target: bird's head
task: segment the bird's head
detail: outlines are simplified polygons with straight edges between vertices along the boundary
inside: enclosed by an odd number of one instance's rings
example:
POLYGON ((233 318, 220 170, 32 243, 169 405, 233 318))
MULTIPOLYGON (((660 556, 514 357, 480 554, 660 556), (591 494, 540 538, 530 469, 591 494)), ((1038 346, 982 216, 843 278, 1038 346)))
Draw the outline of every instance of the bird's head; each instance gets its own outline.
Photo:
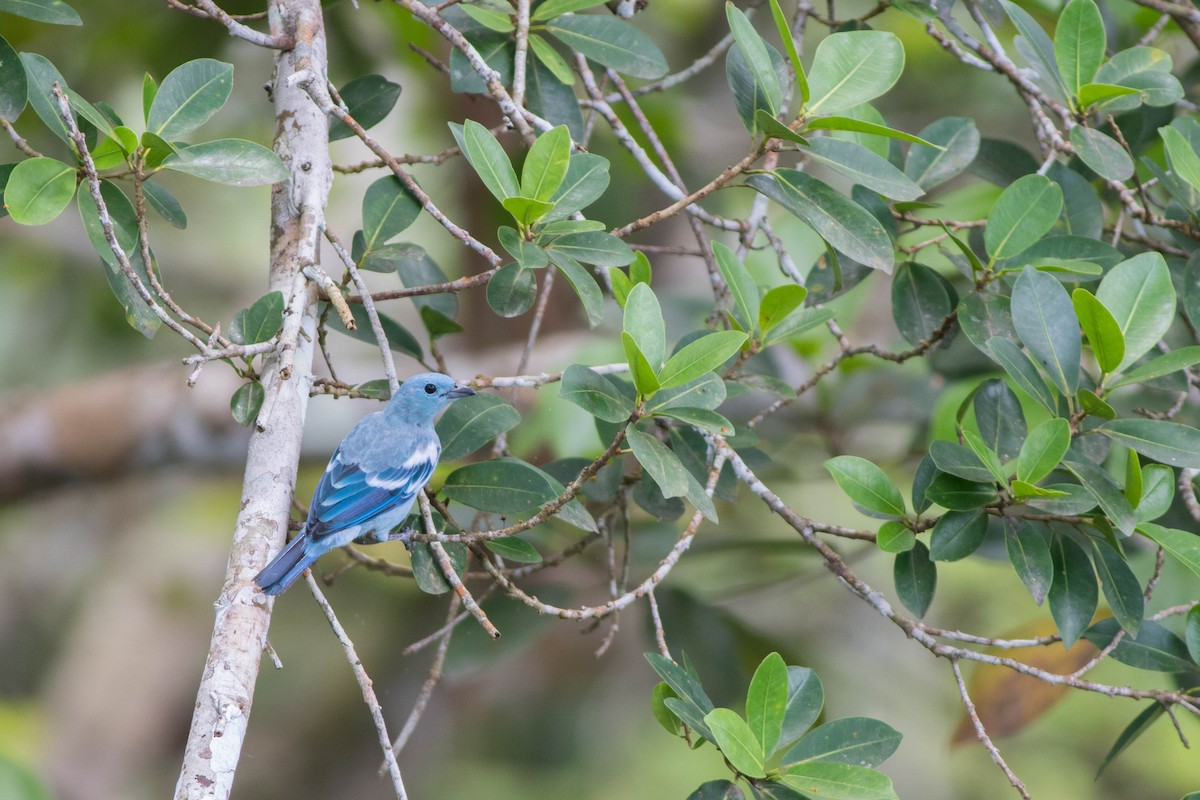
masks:
POLYGON ((399 415, 400 419, 409 422, 431 421, 455 399, 476 394, 474 390, 464 385, 457 383, 447 375, 431 372, 417 374, 405 380, 389 403, 387 410, 389 416, 399 415))

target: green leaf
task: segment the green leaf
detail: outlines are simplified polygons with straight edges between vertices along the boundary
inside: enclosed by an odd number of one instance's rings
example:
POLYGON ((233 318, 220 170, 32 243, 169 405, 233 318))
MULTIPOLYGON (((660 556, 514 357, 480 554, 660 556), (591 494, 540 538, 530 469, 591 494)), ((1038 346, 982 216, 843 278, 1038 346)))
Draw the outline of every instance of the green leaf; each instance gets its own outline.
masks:
POLYGON ((452 130, 460 140, 460 145, 468 161, 479 176, 488 190, 496 199, 501 201, 521 194, 516 174, 507 155, 499 143, 488 129, 473 120, 466 120, 461 129, 461 137, 452 125, 452 130))
POLYGON ((268 341, 282 329, 285 300, 281 291, 273 291, 260 298, 247 309, 240 311, 234 316, 229 332, 230 339, 238 344, 253 344, 268 341))
POLYGON ((1200 346, 1190 346, 1174 350, 1152 359, 1127 372, 1119 379, 1109 384, 1109 389, 1114 389, 1129 385, 1147 382, 1154 379, 1168 375, 1200 363, 1200 346))
POLYGON ((1054 41, 1054 52, 1061 76, 1073 96, 1078 96, 1082 87, 1091 82, 1104 59, 1106 44, 1104 24, 1094 0, 1071 0, 1063 9, 1056 27, 1054 41))
POLYGON ((1106 436, 1135 450, 1144 455, 1175 467, 1200 468, 1200 430, 1179 423, 1163 420, 1128 418, 1113 420, 1105 423, 1097 429, 1106 436))
POLYGON ((660 416, 664 416, 679 420, 696 427, 723 435, 731 435, 735 432, 732 423, 727 419, 718 413, 705 409, 686 407, 674 407, 661 412, 660 416))
MULTIPOLYGON (((1086 165, 1103 178, 1116 181, 1126 181, 1134 174, 1134 165, 1131 157, 1117 141, 1097 130, 1078 125, 1070 131, 1070 141, 1080 159, 1086 165)), ((1077 3, 1091 0, 1072 0, 1077 3)))
POLYGON ((257 418, 265 397, 265 391, 263 385, 258 381, 251 381, 241 385, 231 397, 230 407, 233 418, 241 425, 249 427, 257 418))
POLYGON ((1016 281, 1012 295, 1013 323, 1022 341, 1047 374, 1058 391, 1066 395, 1074 394, 1078 387, 1081 350, 1078 321, 1070 298, 1059 281, 1031 267, 1026 267, 1016 281))
POLYGON ((659 386, 655 369, 651 366, 632 335, 624 330, 621 335, 622 342, 633 379, 639 395, 649 397, 659 390, 659 386))
POLYGON ((177 155, 169 156, 162 164, 162 168, 191 175, 215 183, 237 186, 252 186, 276 183, 287 180, 290 176, 288 169, 273 151, 254 142, 238 139, 221 139, 180 148, 177 155))
POLYGON ((1159 133, 1165 146, 1168 162, 1173 172, 1185 181, 1192 189, 1200 190, 1200 155, 1197 155, 1188 139, 1177 129, 1170 127, 1161 127, 1159 133))
POLYGON ((1112 112, 1131 110, 1144 103, 1150 106, 1172 105, 1183 97, 1183 89, 1178 80, 1171 74, 1172 60, 1168 53, 1157 48, 1145 46, 1136 46, 1116 53, 1101 66, 1094 79, 1101 85, 1118 85, 1136 90, 1137 96, 1113 99, 1105 104, 1104 110, 1112 112))
POLYGON ((835 317, 837 312, 828 308, 806 307, 797 309, 771 328, 768 333, 764 330, 765 334, 762 341, 763 347, 768 347, 777 343, 799 336, 808 331, 824 324, 835 317))
POLYGON ((940 473, 931 482, 926 491, 926 498, 946 508, 957 511, 971 511, 994 501, 996 497, 996 491, 993 483, 977 482, 947 473, 940 473))
MULTIPOLYGON (((562 491, 562 485, 543 471, 527 463, 514 459, 499 459, 468 464, 448 474, 442 491, 452 500, 474 508, 499 514, 514 514, 530 510, 554 500, 562 491)), ((586 530, 596 531, 595 521, 574 498, 557 513, 564 521, 586 530)))
POLYGON ((518 263, 523 269, 534 269, 546 267, 549 263, 548 254, 540 247, 526 240, 514 229, 508 226, 503 226, 498 229, 498 238, 502 246, 518 263))
POLYGON ((563 43, 593 60, 624 74, 639 78, 652 79, 661 77, 667 73, 667 62, 661 51, 647 35, 628 23, 610 16, 585 15, 558 16, 546 24, 545 29, 563 43))
POLYGON ((150 205, 160 216, 177 229, 187 229, 187 217, 179 201, 164 187, 157 183, 147 180, 142 183, 145 196, 150 205))
POLYGON ((1080 108, 1085 110, 1096 104, 1117 98, 1133 95, 1140 95, 1140 91, 1136 88, 1105 83, 1097 83, 1093 82, 1080 87, 1078 98, 1080 108))
POLYGON ((545 241, 540 236, 538 240, 548 251, 558 250, 577 261, 598 266, 625 266, 634 260, 634 252, 626 243, 609 233, 602 231, 584 231, 557 236, 545 241))
POLYGON ((502 33, 511 33, 514 29, 514 23, 509 15, 494 9, 477 5, 463 3, 459 5, 463 12, 474 20, 490 30, 502 33))
POLYGON ((525 227, 529 227, 545 216, 553 207, 552 203, 522 196, 506 197, 501 201, 503 206, 519 224, 525 227))
POLYGON ((1158 252, 1147 252, 1130 258, 1114 267, 1104 277, 1096 293, 1097 298, 1109 310, 1121 329, 1125 343, 1125 355, 1117 370, 1122 371, 1157 344, 1169 329, 1176 315, 1176 295, 1165 259, 1158 252))
POLYGON ((1121 627, 1136 636, 1144 615, 1144 599, 1142 586, 1123 556, 1107 542, 1093 538, 1091 542, 1095 555, 1093 560, 1106 599, 1121 627))
POLYGON ((784 769, 789 771, 792 764, 817 761, 850 764, 868 768, 877 766, 891 756, 899 746, 903 736, 889 725, 879 720, 863 717, 848 717, 825 723, 805 735, 783 758, 784 769))
POLYGON ((773 117, 780 112, 782 105, 782 95, 779 78, 776 72, 768 47, 741 10, 737 9, 731 2, 727 2, 725 7, 727 19, 735 42, 735 47, 747 70, 752 84, 751 91, 754 97, 753 108, 764 111, 773 117))
POLYGON ((1175 471, 1170 467, 1159 464, 1150 464, 1142 467, 1142 476, 1143 488, 1141 498, 1135 510, 1135 518, 1138 523, 1148 522, 1159 518, 1168 511, 1174 499, 1175 485, 1175 471))
POLYGON ((523 540, 515 537, 503 537, 484 541, 484 546, 499 556, 512 562, 527 564, 541 563, 542 557, 534 546, 523 540))
POLYGON ((1097 607, 1098 597, 1096 575, 1085 551, 1071 539, 1063 535, 1056 535, 1051 539, 1050 547, 1053 565, 1053 579, 1048 596, 1051 614, 1062 638, 1064 647, 1070 649, 1090 623, 1097 607))
MULTIPOLYGON (((423 356, 421 345, 407 329, 385 314, 377 313, 380 322, 391 350, 409 355, 419 361, 423 356)), ((327 327, 345 334, 353 339, 372 345, 378 345, 370 320, 362 304, 352 304, 351 309, 352 316, 355 321, 355 328, 351 330, 346 328, 337 314, 330 314, 325 322, 327 327)))
POLYGON ((521 184, 521 194, 538 200, 547 201, 557 192, 565 179, 570 157, 571 137, 566 125, 560 125, 539 136, 530 148, 522 169, 521 184))
POLYGON ((190 61, 176 68, 163 80, 156 93, 147 118, 147 129, 164 139, 171 140, 189 133, 202 125, 225 104, 231 93, 233 82, 233 66, 213 59, 204 58, 190 61))
POLYGON ((665 325, 658 299, 649 285, 639 283, 632 288, 626 301, 623 320, 623 331, 631 337, 655 374, 663 362, 666 350, 665 325))
MULTIPOLYGON (((430 547, 429 543, 416 541, 410 549, 414 579, 419 589, 424 593, 437 595, 451 591, 451 587, 430 547)), ((443 545, 455 574, 461 577, 466 571, 467 553, 465 544, 453 542, 443 545)))
MULTIPOLYGON (((1166 708, 1162 703, 1152 702, 1135 717, 1121 732, 1097 769, 1096 778, 1100 776, 1113 760, 1148 729, 1157 719, 1166 713, 1166 708)), ((1185 796, 1182 800, 1192 800, 1195 793, 1185 796)))
POLYGON ((779 782, 807 797, 818 797, 824 800, 897 800, 890 777, 876 771, 862 766, 830 762, 814 761, 791 766, 780 776, 779 782))
POLYGON ((851 179, 855 183, 866 187, 892 200, 914 200, 924 194, 925 190, 890 162, 857 143, 825 137, 813 139, 805 153, 808 157, 851 179))
POLYGON ((559 390, 559 397, 577 405, 589 414, 607 422, 624 422, 634 410, 634 404, 604 375, 582 366, 572 363, 563 374, 562 386, 559 390))
POLYGON ((932 269, 916 262, 903 262, 896 271, 891 288, 892 315, 901 333, 908 342, 915 346, 930 339, 934 331, 938 329, 954 308, 945 280, 932 269))
POLYGON ((1051 418, 1043 422, 1030 433, 1021 448, 1017 464, 1017 478, 1035 485, 1056 468, 1068 451, 1071 440, 1070 424, 1067 420, 1060 418, 1051 418))
POLYGON ((937 522, 932 531, 930 541, 930 558, 936 561, 953 561, 962 559, 972 554, 982 545, 987 533, 987 514, 981 509, 977 508, 969 511, 947 511, 937 522))
POLYGON ((1020 401, 1002 379, 990 379, 979 385, 973 401, 974 414, 981 436, 987 447, 998 456, 1001 461, 1008 462, 1016 458, 1027 436, 1027 428, 1020 401))
POLYGON ((1198 664, 1200 664, 1200 606, 1193 606, 1185 618, 1185 642, 1191 659, 1198 664))
MULTIPOLYGON (((744 800, 745 796, 736 784, 724 779, 719 779, 705 782, 688 796, 687 800, 744 800)), ((760 793, 755 794, 756 800, 761 800, 760 793)))
POLYGON ((646 411, 654 413, 663 413, 669 409, 682 408, 700 408, 710 410, 717 408, 725 401, 727 394, 725 383, 716 374, 709 372, 694 381, 672 389, 664 390, 647 403, 646 411))
POLYGON ((882 226, 868 211, 816 178, 792 169, 779 169, 770 174, 756 174, 747 179, 748 185, 777 202, 808 225, 827 242, 841 252, 866 266, 890 273, 894 262, 894 254, 891 240, 882 226))
POLYGON ((1076 315, 1102 371, 1108 373, 1115 371, 1124 358, 1125 346, 1124 337, 1120 327, 1111 313, 1099 300, 1086 289, 1076 287, 1071 296, 1076 315))
POLYGON ((0 117, 10 122, 16 120, 26 106, 28 99, 28 81, 25 69, 17 53, 7 41, 0 36, 0 117))
POLYGON ((765 778, 765 754, 761 745, 756 739, 747 722, 733 711, 725 708, 716 708, 703 717, 714 737, 714 742, 731 765, 742 774, 754 778, 765 778))
POLYGON ((1021 42, 1024 46, 1019 48, 1026 59, 1040 76, 1042 84, 1048 88, 1055 99, 1061 100, 1073 94, 1065 85, 1059 72, 1053 45, 1050 39, 1030 14, 1009 0, 1002 0, 1003 7, 1021 35, 1021 42))
POLYGON ((954 442, 943 440, 936 440, 930 443, 929 454, 939 470, 969 481, 986 483, 994 480, 992 473, 974 452, 969 448, 954 442))
POLYGON ((82 21, 77 12, 62 0, 0 0, 0 11, 41 22, 52 24, 77 26, 82 25, 82 21))
POLYGON ((904 171, 909 178, 927 190, 947 181, 967 168, 975 159, 980 147, 980 135, 972 119, 961 117, 947 117, 930 124, 918 134, 922 140, 940 149, 929 147, 911 147, 906 157, 904 171))
POLYGON ((365 192, 362 204, 363 234, 366 254, 406 229, 415 221, 421 210, 420 203, 396 177, 388 175, 372 183, 365 192))
POLYGON ((805 126, 806 131, 825 130, 859 132, 881 137, 892 138, 944 151, 945 147, 927 141, 917 136, 876 123, 845 116, 825 116, 807 120, 805 126))
POLYGON ((646 653, 645 656, 653 668, 675 693, 677 697, 664 699, 664 704, 681 718, 685 724, 707 739, 714 739, 704 721, 704 717, 715 708, 701 686, 698 680, 671 660, 657 653, 646 653))
POLYGON ((824 701, 824 692, 819 678, 813 670, 796 666, 787 666, 788 683, 786 707, 780 736, 776 752, 788 747, 800 739, 820 715, 824 701))
POLYGON ((19 57, 26 74, 29 103, 43 123, 57 136, 69 145, 74 153, 75 146, 59 113, 59 104, 52 92, 52 86, 56 81, 67 97, 71 107, 78 117, 82 117, 108 135, 111 127, 106 118, 94 107, 70 88, 61 74, 49 60, 40 55, 32 53, 20 53, 19 57))
POLYGON ((144 151, 143 156, 146 167, 150 169, 158 169, 168 157, 179 154, 180 148, 148 131, 144 131, 141 136, 141 143, 144 151))
POLYGON ((19 162, 9 176, 4 192, 4 204, 15 222, 28 225, 39 225, 48 223, 57 218, 70 202, 75 193, 77 173, 74 167, 52 158, 36 157, 19 162))
POLYGON ((532 306, 537 294, 537 286, 535 274, 515 263, 504 266, 493 275, 487 285, 486 295, 489 306, 502 317, 514 317, 526 313, 532 306))
POLYGON ((1043 528, 1025 520, 1004 517, 1006 551, 1016 574, 1028 590, 1037 605, 1041 605, 1045 599, 1053 581, 1053 562, 1047 536, 1043 528))
POLYGON ((562 251, 552 249, 546 252, 550 259, 567 278, 578 297, 587 315, 589 327, 594 328, 602 322, 604 315, 604 299, 603 294, 596 280, 585 267, 562 251))
POLYGON ((539 21, 552 18, 563 14, 573 12, 599 5, 605 0, 545 0, 531 15, 531 21, 539 21))
POLYGON ((547 223, 564 219, 590 205, 603 195, 610 181, 608 160, 601 156, 590 153, 571 154, 564 179, 550 200, 555 206, 542 220, 547 223))
POLYGON ((1093 497, 1112 523, 1126 536, 1131 534, 1135 525, 1134 514, 1120 487, 1105 470, 1090 462, 1085 461, 1065 460, 1062 465, 1078 478, 1083 486, 1093 497))
POLYGON ((501 434, 513 429, 521 420, 520 414, 510 405, 498 396, 485 394, 476 394, 453 403, 436 423, 435 429, 442 444, 441 459, 445 461, 457 460, 474 452, 501 434))
MULTIPOLYGON (((1191 673, 1192 678, 1197 677, 1197 668, 1191 659, 1184 642, 1175 634, 1158 623, 1150 620, 1144 620, 1136 635, 1125 635, 1111 652, 1111 656, 1120 662, 1139 669, 1154 671, 1191 673)), ((1101 649, 1107 647, 1121 630, 1116 618, 1108 618, 1099 621, 1084 633, 1085 638, 1101 649)))
POLYGON ((936 591, 936 566, 929 556, 929 552, 924 543, 918 540, 913 548, 897 555, 894 564, 894 581, 897 594, 902 603, 918 618, 924 617, 936 591))
POLYGON ((662 389, 669 389, 688 383, 706 373, 715 370, 738 351, 747 338, 746 334, 739 331, 719 331, 704 335, 683 347, 669 358, 658 374, 658 380, 662 389))
POLYGON ((806 107, 809 113, 833 114, 869 101, 887 91, 895 84, 903 70, 905 60, 904 49, 899 39, 891 32, 861 30, 831 34, 822 40, 816 49, 808 78, 812 98, 806 107))
POLYGON ((675 693, 666 682, 659 682, 652 691, 651 706, 654 717, 667 732, 677 736, 683 736, 683 727, 679 718, 665 705, 664 701, 669 698, 676 698, 675 693))
POLYGON ((765 754, 772 753, 779 741, 789 698, 789 679, 787 667, 782 657, 775 651, 764 658, 756 670, 749 685, 746 702, 746 716, 749 727, 759 745, 760 751, 765 754))
POLYGON ((666 498, 678 497, 687 494, 687 485, 686 472, 678 457, 655 437, 646 434, 630 426, 626 431, 626 438, 637 460, 654 480, 666 498))
POLYGON ((858 506, 868 511, 889 516, 903 517, 905 510, 903 497, 887 475, 877 466, 868 460, 855 456, 843 455, 824 461, 824 465, 842 490, 858 506))
POLYGON ((543 38, 536 34, 531 34, 529 38, 530 48, 536 59, 547 68, 557 81, 566 86, 573 86, 575 78, 570 66, 556 50, 543 38))
POLYGON ((808 293, 807 288, 793 284, 786 284, 769 289, 761 299, 757 322, 758 328, 764 335, 781 323, 795 311, 803 306, 808 293))
POLYGON ((1165 527, 1149 522, 1143 522, 1137 526, 1138 532, 1152 540, 1178 561, 1200 577, 1200 536, 1189 532, 1165 527))
POLYGON ((713 241, 712 250, 719 270, 728 288, 737 312, 736 316, 743 329, 752 333, 758 318, 761 306, 760 293, 757 285, 745 266, 731 249, 719 242, 713 241))
POLYGON ((1055 412, 1057 408, 1057 403, 1054 395, 1042 376, 1026 355, 1015 343, 1001 336, 995 336, 988 340, 986 353, 998 363, 1020 388, 1050 411, 1055 412))
POLYGON ((801 98, 801 106, 805 105, 810 101, 811 93, 806 74, 789 24, 777 0, 770 0, 770 4, 773 20, 786 52, 791 63, 801 98))
POLYGON ((876 534, 876 543, 881 551, 894 554, 905 552, 912 549, 917 541, 914 532, 902 523, 895 521, 887 521, 882 524, 876 534))
POLYGON ((1016 342, 1018 338, 1013 327, 1009 298, 1002 295, 971 292, 962 297, 957 308, 957 317, 960 327, 974 346, 982 353, 996 357, 989 352, 988 342, 993 336, 1016 342))
MULTIPOLYGON (((383 120, 394 107, 401 93, 401 86, 388 80, 382 76, 373 74, 358 77, 350 81, 340 89, 339 93, 349 115, 364 129, 369 129, 383 120)), ((355 136, 354 132, 340 118, 330 118, 329 141, 335 141, 355 136)))
POLYGON ((1041 238, 1052 228, 1060 213, 1063 205, 1063 192, 1058 184, 1043 176, 1034 174, 1021 177, 1003 190, 990 212, 984 236, 985 246, 993 260, 1011 256, 1024 250, 1041 238))

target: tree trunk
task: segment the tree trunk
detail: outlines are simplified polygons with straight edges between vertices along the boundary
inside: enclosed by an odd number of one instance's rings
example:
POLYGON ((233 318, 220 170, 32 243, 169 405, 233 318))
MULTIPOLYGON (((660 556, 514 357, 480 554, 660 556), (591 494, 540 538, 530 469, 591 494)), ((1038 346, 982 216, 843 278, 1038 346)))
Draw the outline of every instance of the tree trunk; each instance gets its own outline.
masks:
POLYGON ((272 0, 268 9, 272 34, 292 37, 295 47, 276 54, 273 90, 277 127, 274 148, 293 173, 289 181, 275 185, 272 197, 270 289, 282 291, 288 303, 279 349, 269 358, 262 377, 266 399, 249 443, 240 513, 236 523, 225 582, 216 604, 216 619, 209 653, 203 671, 175 798, 223 800, 229 796, 248 723, 261 654, 265 645, 272 604, 253 584, 253 577, 285 541, 309 392, 316 313, 314 288, 300 274, 302 268, 317 261, 324 210, 332 177, 328 146, 328 123, 300 84, 309 78, 324 87, 326 79, 325 37, 319 0, 272 0))

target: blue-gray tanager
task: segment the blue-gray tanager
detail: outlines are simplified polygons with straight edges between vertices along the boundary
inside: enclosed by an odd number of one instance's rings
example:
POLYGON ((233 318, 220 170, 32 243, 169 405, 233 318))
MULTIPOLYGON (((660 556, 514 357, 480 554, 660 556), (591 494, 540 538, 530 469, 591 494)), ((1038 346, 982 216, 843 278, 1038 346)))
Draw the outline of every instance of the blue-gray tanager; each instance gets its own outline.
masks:
POLYGON ((433 474, 442 448, 433 423, 454 399, 476 394, 473 390, 440 373, 420 373, 405 381, 383 410, 366 416, 348 433, 332 457, 315 490, 304 527, 256 577, 255 581, 268 596, 283 593, 323 554, 357 540, 386 541, 389 532, 405 520, 417 496, 433 474))

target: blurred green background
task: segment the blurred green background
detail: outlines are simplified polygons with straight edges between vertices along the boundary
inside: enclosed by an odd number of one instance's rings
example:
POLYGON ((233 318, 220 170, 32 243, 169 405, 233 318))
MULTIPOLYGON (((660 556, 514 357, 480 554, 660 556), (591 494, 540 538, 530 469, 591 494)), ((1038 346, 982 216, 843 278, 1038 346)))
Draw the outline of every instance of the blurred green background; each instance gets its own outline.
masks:
MULTIPOLYGON (((131 439, 138 446, 64 473, 8 476, 0 497, 0 798, 161 798, 174 786, 239 498, 244 435, 227 416, 227 399, 236 382, 219 364, 207 367, 196 390, 184 389, 186 346, 167 332, 148 342, 126 325, 72 208, 40 229, 0 224, 0 454, 59 448, 85 454, 131 439), (71 447, 28 420, 54 412, 71 419, 71 447)), ((701 782, 728 775, 713 747, 691 752, 651 718, 649 696, 656 679, 641 654, 655 647, 644 604, 623 613, 612 649, 594 656, 607 630, 542 618, 510 600, 492 600, 488 611, 506 637, 493 644, 468 622, 450 645, 445 675, 399 763, 413 798, 683 798, 701 782)), ((1014 793, 979 745, 948 746, 963 711, 949 669, 852 596, 745 490, 736 505, 726 503, 658 593, 669 645, 690 655, 718 705, 739 706, 753 666, 770 650, 817 671, 825 685, 827 718, 864 715, 886 720, 906 737, 885 767, 903 798, 1006 798, 1014 793)), ((239 798, 389 797, 373 729, 345 660, 314 602, 300 589, 277 602, 270 639, 285 669, 264 664, 235 790, 239 798)), ((270 79, 270 54, 227 38, 222 28, 145 0, 78 4, 84 28, 56 28, 4 16, 0 31, 17 49, 47 55, 81 94, 137 116, 144 71, 159 77, 190 58, 213 57, 236 64, 234 98, 202 132, 269 143, 274 125, 262 85, 270 79)), ((848 451, 900 466, 927 440, 929 407, 954 408, 963 389, 923 363, 846 370, 815 396, 764 425, 762 449, 775 461, 762 475, 795 509, 824 521, 869 527, 819 467, 828 455, 848 451)), ((1174 798, 1197 787, 1200 774, 1168 723, 1162 721, 1094 784, 1093 772, 1117 734, 1140 708, 1076 692, 1021 734, 1000 746, 1038 798, 1174 798)), ((151 238, 168 287, 185 308, 223 326, 266 288, 268 189, 232 189, 175 176, 165 182, 183 201, 191 223, 183 232, 158 223, 151 238)), ((445 57, 444 45, 387 3, 327 3, 332 78, 337 83, 374 71, 404 85, 398 107, 374 133, 394 153, 436 152, 452 144, 446 120, 497 120, 488 102, 453 94, 409 42, 445 57)), ((430 650, 402 658, 401 649, 443 625, 447 599, 420 594, 410 582, 360 570, 345 573, 326 591, 373 678, 393 736, 408 715, 433 656, 430 650)), ((903 80, 879 105, 891 125, 911 132, 946 114, 972 116, 985 136, 1032 145, 1025 108, 995 77, 965 68, 936 47, 914 20, 893 11, 873 21, 903 36, 909 64, 903 80)), ((679 90, 645 97, 645 105, 691 185, 701 185, 749 146, 719 64, 679 90)), ((1043 618, 1004 562, 972 559, 943 570, 930 619, 944 626, 997 635, 1043 618)), ((516 451, 535 463, 600 451, 588 418, 549 387, 514 398, 526 419, 511 438, 516 451)), ((441 340, 456 377, 513 374, 528 321, 497 319, 475 291, 461 298, 466 333, 441 340)), ((725 29, 721 2, 654 0, 638 19, 679 69, 707 50, 725 29)), ((611 301, 607 326, 590 333, 567 294, 552 309, 529 368, 535 372, 619 358, 611 301)), ((316 397, 311 403, 298 501, 304 504, 332 447, 371 403, 316 397)), ((612 159, 614 182, 593 215, 615 225, 664 205, 624 152, 601 130, 592 149, 612 159)), ((458 163, 414 169, 450 216, 472 229, 493 230, 499 217, 458 163)), ((886 281, 868 280, 833 304, 852 339, 901 347, 889 310, 886 281)), ((580 605, 604 600, 608 568, 596 552, 529 579, 528 588, 551 601, 580 605)), ((674 336, 703 314, 706 286, 693 261, 660 255, 653 261, 674 336)), ((634 519, 631 574, 642 577, 673 543, 678 527, 643 515, 634 519)), ((482 268, 425 215, 404 237, 425 246, 453 278, 482 268)), ((329 225, 348 242, 369 175, 338 176, 329 210, 329 225)), ((374 348, 342 338, 331 344, 340 376, 353 382, 381 376, 374 348)), ((945 216, 982 214, 993 189, 967 177, 943 200, 945 216)), ((842 548, 861 576, 891 595, 891 560, 852 543, 842 548)), ((787 379, 805 375, 829 344, 816 334, 776 367, 787 379)), ((780 230, 803 268, 818 254, 811 235, 780 218, 780 230)), ((653 230, 646 243, 693 245, 685 224, 677 220, 653 230)), ((732 190, 711 200, 712 210, 745 214, 750 193, 732 190)), ((16 128, 49 153, 55 148, 28 110, 16 128)), ((367 151, 350 139, 334 145, 335 164, 361 162, 367 151)), ((1147 676, 1106 663, 1096 680, 1145 683, 1147 676)), ((779 281, 769 252, 753 263, 764 280, 779 281)), ((413 307, 401 300, 386 311, 416 327, 413 307)), ((758 410, 758 395, 736 401, 735 420, 758 410)), ((564 528, 541 533, 546 543, 567 544, 575 534, 564 528)), ((403 562, 403 548, 392 544, 376 550, 403 562)), ((1143 581, 1152 566, 1144 553, 1134 565, 1143 581)), ((1188 599, 1159 594, 1153 609, 1188 599)), ((1182 574, 1168 574, 1163 586, 1187 586, 1182 574)), ((1200 726, 1184 718, 1183 730, 1196 740, 1200 726)), ((372 286, 389 289, 388 276, 371 274, 372 286)), ((231 12, 256 10, 248 3, 228 3, 231 12)))

